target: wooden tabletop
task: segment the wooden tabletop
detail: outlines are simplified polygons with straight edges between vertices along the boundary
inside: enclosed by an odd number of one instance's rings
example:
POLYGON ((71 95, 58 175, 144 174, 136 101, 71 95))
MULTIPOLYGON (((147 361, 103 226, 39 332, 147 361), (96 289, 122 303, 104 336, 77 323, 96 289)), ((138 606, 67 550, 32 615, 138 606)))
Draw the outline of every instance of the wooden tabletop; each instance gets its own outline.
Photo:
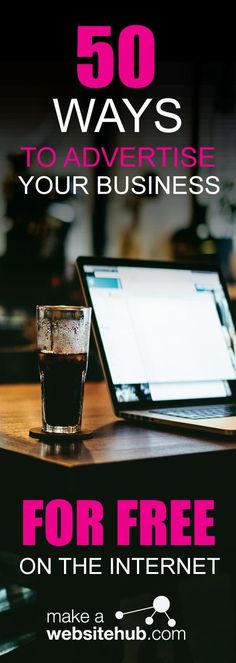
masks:
POLYGON ((206 436, 200 437, 182 433, 170 432, 162 428, 158 429, 146 428, 117 420, 113 413, 105 383, 86 384, 83 426, 94 430, 94 437, 83 441, 77 444, 62 448, 59 444, 51 446, 39 442, 29 437, 28 432, 31 427, 39 426, 41 422, 40 401, 40 387, 36 385, 14 385, 0 386, 0 452, 25 455, 31 458, 69 468, 80 466, 84 466, 167 457, 236 450, 236 440, 229 442, 222 439, 211 439, 206 436))

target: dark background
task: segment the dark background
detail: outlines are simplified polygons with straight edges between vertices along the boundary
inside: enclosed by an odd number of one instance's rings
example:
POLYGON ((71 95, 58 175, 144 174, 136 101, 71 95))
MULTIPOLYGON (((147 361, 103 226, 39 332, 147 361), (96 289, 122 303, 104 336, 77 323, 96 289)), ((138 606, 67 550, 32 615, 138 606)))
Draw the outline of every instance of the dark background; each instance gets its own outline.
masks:
MULTIPOLYGON (((36 6, 5 8, 0 40, 2 101, 0 111, 2 134, 0 153, 0 337, 1 366, 0 381, 6 382, 38 379, 34 354, 35 339, 34 316, 36 303, 81 303, 82 299, 74 269, 74 259, 81 253, 139 258, 194 260, 203 264, 219 262, 228 281, 234 284, 236 273, 235 240, 236 200, 235 188, 236 150, 234 135, 236 120, 236 68, 234 46, 234 28, 230 13, 216 10, 207 18, 204 6, 174 7, 170 4, 154 12, 117 8, 113 15, 104 7, 92 13, 83 9, 58 10, 55 6, 49 16, 47 3, 36 6), (217 172, 222 182, 222 193, 216 196, 167 196, 160 194, 156 198, 141 196, 90 196, 90 201, 80 198, 32 195, 30 200, 23 195, 17 176, 25 170, 19 147, 27 142, 40 146, 50 144, 63 156, 70 145, 103 145, 109 150, 120 144, 215 145, 217 160, 217 172), (149 26, 156 35, 156 77, 152 86, 143 90, 131 91, 116 80, 107 88, 95 92, 98 111, 108 96, 113 98, 127 127, 126 134, 121 134, 108 125, 98 134, 81 135, 75 121, 66 135, 60 135, 51 98, 56 95, 67 106, 70 97, 77 97, 85 109, 94 92, 79 85, 76 73, 76 42, 77 24, 112 24, 112 42, 116 50, 117 36, 124 25, 139 23, 149 26), (182 129, 176 134, 160 134, 154 127, 155 111, 154 104, 145 116, 140 135, 133 135, 129 115, 122 110, 121 96, 127 96, 136 106, 150 95, 155 101, 164 96, 173 96, 181 102, 182 129), (68 223, 63 222, 64 204, 69 205, 72 221, 68 223), (54 202, 59 203, 62 218, 57 218, 50 205, 54 202)), ((101 375, 96 353, 92 346, 89 377, 98 379, 101 375)), ((34 167, 33 174, 63 175, 58 168, 44 170, 34 167)), ((95 174, 109 174, 101 164, 95 174)), ((167 171, 160 172, 156 174, 166 175, 167 171)))
MULTIPOLYGON (((82 298, 73 269, 71 254, 65 254, 66 231, 64 222, 52 224, 47 206, 42 207, 42 200, 32 200, 32 214, 21 208, 23 203, 13 196, 14 206, 10 208, 4 190, 6 182, 12 187, 20 166, 15 158, 20 141, 24 142, 27 123, 44 115, 52 96, 94 96, 92 91, 80 91, 76 77, 76 28, 78 24, 112 24, 114 37, 124 25, 139 23, 149 26, 157 35, 157 77, 152 94, 160 98, 167 86, 172 96, 183 98, 187 139, 198 145, 203 139, 206 117, 212 126, 217 113, 223 130, 216 132, 222 179, 235 183, 235 29, 232 10, 227 6, 211 9, 210 17, 206 16, 206 5, 178 5, 174 10, 171 2, 165 8, 148 12, 128 9, 119 4, 113 16, 103 7, 96 14, 90 9, 60 9, 47 3, 21 7, 5 6, 0 39, 3 129, 1 155, 1 184, 3 237, 5 242, 0 259, 0 383, 38 380, 36 356, 34 316, 36 303, 80 303, 82 298), (35 231, 46 226, 46 238, 43 255, 35 231), (10 144, 14 135, 15 153, 9 162, 10 144), (226 160, 224 149, 231 143, 226 160)), ((233 558, 229 552, 233 509, 228 511, 230 487, 233 481, 233 459, 230 469, 227 463, 217 477, 219 489, 224 478, 229 482, 224 504, 217 502, 219 538, 225 524, 226 540, 222 542, 222 568, 218 578, 206 578, 202 583, 195 578, 181 582, 178 589, 179 611, 192 629, 192 647, 176 652, 170 647, 159 652, 143 650, 135 660, 162 661, 212 662, 223 656, 225 663, 235 663, 233 644, 233 621, 235 617, 235 594, 230 575, 233 558), (199 641, 197 628, 192 625, 205 621, 199 641), (219 639, 212 640, 216 630, 219 639), (219 640, 225 652, 221 654, 219 640), (208 620, 210 624, 210 646, 208 620)), ((167 257, 196 260, 200 263, 219 260, 233 289, 235 280, 234 259, 234 209, 222 202, 222 223, 232 214, 232 231, 229 236, 228 227, 219 238, 214 235, 214 228, 207 223, 208 209, 190 199, 188 208, 177 208, 177 202, 165 211, 157 200, 157 227, 149 227, 147 233, 152 244, 154 231, 160 237, 165 226, 167 230, 167 243, 157 244, 155 258, 167 257), (205 236, 199 236, 198 226, 205 227, 205 236)), ((137 249, 145 257, 150 257, 141 230, 141 216, 149 215, 148 203, 143 199, 141 213, 129 197, 128 239, 109 245, 109 235, 113 219, 108 205, 94 198, 87 218, 92 251, 96 256, 110 253, 112 245, 123 255, 125 250, 134 257, 137 249)), ((10 582, 7 588, 11 617, 0 632, 12 633, 16 624, 19 632, 26 633, 25 624, 37 629, 37 610, 33 612, 34 594, 24 594, 21 587, 12 591, 11 558, 7 556, 10 582), (21 621, 16 608, 16 598, 21 611, 21 621)), ((142 482, 145 498, 159 494, 160 486, 154 469, 139 466, 134 479, 136 495, 142 482)), ((57 496, 51 477, 39 476, 37 485, 30 483, 30 468, 26 468, 23 458, 21 472, 27 474, 27 497, 39 495, 42 487, 46 497, 46 478, 48 482, 48 497, 57 496)), ((129 467, 118 475, 105 508, 113 510, 122 479, 124 495, 129 496, 129 467)), ((82 586, 64 583, 64 596, 59 585, 56 597, 57 605, 71 601, 70 591, 78 592, 87 593, 87 580, 82 586)), ((202 484, 202 466, 200 461, 192 470, 194 481, 190 473, 186 478, 189 494, 202 484)), ((101 103, 108 96, 130 96, 118 82, 98 94, 101 103)), ((144 589, 144 599, 131 597, 130 609, 144 605, 153 593, 153 582, 149 580, 144 589)), ((96 351, 92 345, 89 378, 98 380, 102 377, 96 351)), ((13 654, 11 660, 42 660, 43 653, 33 645, 32 652, 13 654)), ((15 501, 13 497, 1 522, 7 531, 9 515, 15 515, 15 501)), ((107 131, 97 137, 100 144, 112 145, 115 138, 107 131)), ((109 489, 109 467, 102 472, 101 491, 109 489)), ((204 468, 205 487, 214 470, 209 459, 204 468)), ((182 461, 176 467, 173 479, 181 481, 184 470, 182 461)), ((5 590, 6 576, 1 578, 3 566, 0 566, 1 598, 5 590)), ((165 496, 170 496, 174 484, 170 475, 165 496)), ((89 599, 91 606, 95 582, 89 584, 89 599)), ((99 487, 94 479, 94 496, 99 499, 99 487)), ((117 214, 125 217, 127 210, 124 205, 117 214)), ((80 250, 80 226, 78 226, 78 254, 80 250)), ((13 530, 13 540, 19 539, 19 532, 13 530)), ((145 129, 147 138, 154 139, 152 133, 145 129)), ((81 494, 86 495, 85 486, 80 487, 81 494)), ((92 492, 89 484, 86 489, 91 498, 92 492)), ((176 143, 172 134, 169 143, 176 143)), ((43 587, 45 600, 48 588, 43 587)), ((92 144, 91 135, 86 142, 92 144)), ((22 480, 22 492, 26 486, 22 480)))

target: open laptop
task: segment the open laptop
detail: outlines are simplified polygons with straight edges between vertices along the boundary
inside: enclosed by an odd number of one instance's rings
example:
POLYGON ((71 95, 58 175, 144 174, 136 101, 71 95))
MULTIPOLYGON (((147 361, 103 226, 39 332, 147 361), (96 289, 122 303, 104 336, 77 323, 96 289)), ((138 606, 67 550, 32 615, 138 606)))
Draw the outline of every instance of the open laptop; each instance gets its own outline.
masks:
POLYGON ((93 307, 93 326, 96 340, 115 412, 118 417, 154 424, 195 429, 236 437, 236 334, 224 281, 218 269, 164 262, 136 261, 117 259, 80 257, 77 261, 77 267, 86 303, 93 307))

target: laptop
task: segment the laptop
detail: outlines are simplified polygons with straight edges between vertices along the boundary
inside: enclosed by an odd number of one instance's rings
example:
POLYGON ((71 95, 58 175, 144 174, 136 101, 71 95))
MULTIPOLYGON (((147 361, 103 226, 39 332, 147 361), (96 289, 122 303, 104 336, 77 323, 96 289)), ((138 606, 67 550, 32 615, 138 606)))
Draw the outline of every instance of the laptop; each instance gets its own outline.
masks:
POLYGON ((160 426, 189 429, 236 437, 236 334, 225 283, 219 269, 164 262, 138 261, 120 259, 81 257, 77 259, 77 268, 85 300, 93 310, 93 327, 96 341, 112 401, 115 414, 124 419, 160 426))

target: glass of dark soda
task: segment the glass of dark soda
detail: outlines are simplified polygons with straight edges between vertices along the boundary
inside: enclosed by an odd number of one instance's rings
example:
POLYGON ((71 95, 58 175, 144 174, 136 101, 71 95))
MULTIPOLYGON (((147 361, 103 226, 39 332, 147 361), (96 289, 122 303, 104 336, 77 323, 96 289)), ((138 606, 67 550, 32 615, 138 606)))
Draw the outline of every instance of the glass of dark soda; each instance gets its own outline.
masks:
POLYGON ((91 309, 86 307, 66 306, 48 306, 37 306, 37 332, 39 368, 42 394, 42 415, 43 431, 48 433, 65 434, 78 433, 81 429, 81 424, 83 404, 84 386, 86 376, 88 359, 91 317, 91 309))

